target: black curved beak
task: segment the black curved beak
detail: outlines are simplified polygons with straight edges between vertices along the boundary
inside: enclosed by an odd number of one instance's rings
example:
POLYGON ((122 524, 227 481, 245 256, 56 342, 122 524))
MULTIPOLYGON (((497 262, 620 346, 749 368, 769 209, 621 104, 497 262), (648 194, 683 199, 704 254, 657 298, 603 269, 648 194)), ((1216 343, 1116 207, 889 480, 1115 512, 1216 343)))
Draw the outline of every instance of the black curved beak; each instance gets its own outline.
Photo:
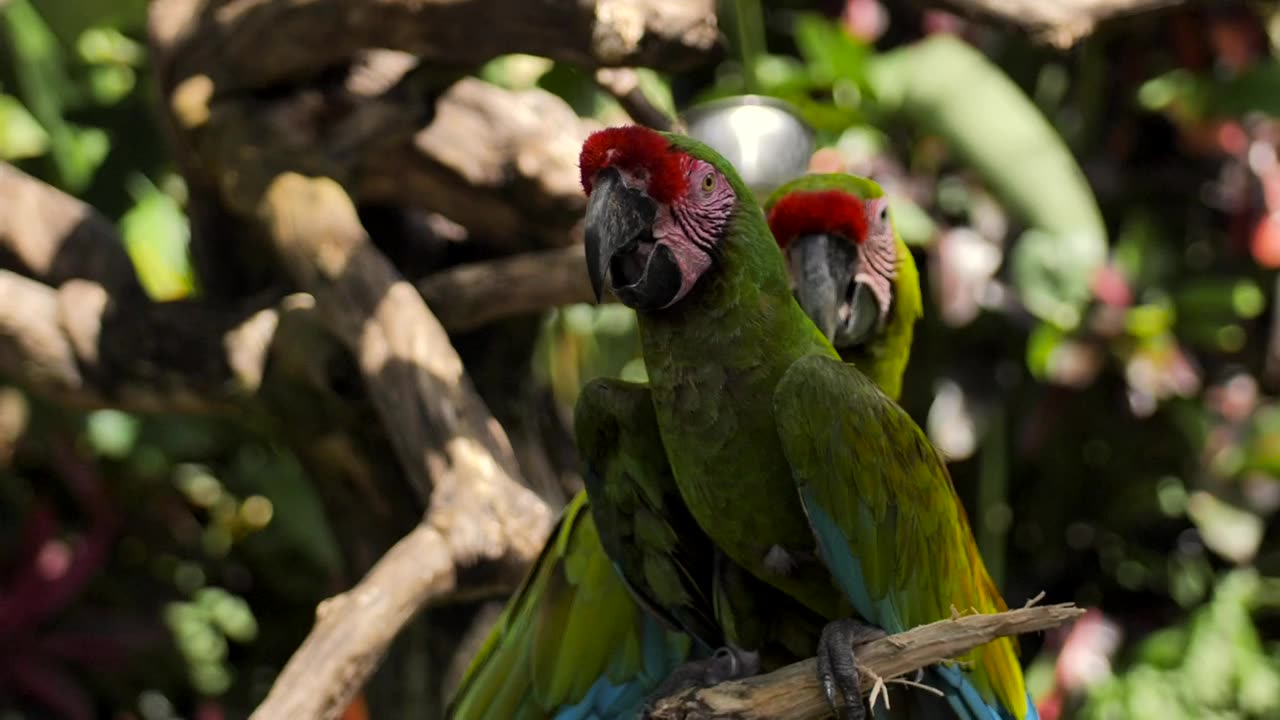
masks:
POLYGON ((641 240, 651 237, 652 226, 657 212, 656 202, 642 191, 626 186, 619 171, 614 168, 605 168, 594 177, 585 217, 585 249, 588 273, 597 302, 602 299, 605 277, 609 274, 614 258, 620 254, 638 251, 641 240))
POLYGON ((824 233, 796 237, 788 246, 788 258, 792 272, 794 295, 802 309, 829 341, 834 339, 838 319, 837 314, 844 287, 850 279, 837 277, 839 271, 833 267, 831 255, 834 239, 824 233))
POLYGON ((812 234, 798 237, 788 244, 787 253, 797 303, 836 348, 850 347, 865 341, 876 328, 879 316, 878 303, 870 289, 854 280, 854 269, 858 260, 856 247, 844 239, 824 234, 812 234))

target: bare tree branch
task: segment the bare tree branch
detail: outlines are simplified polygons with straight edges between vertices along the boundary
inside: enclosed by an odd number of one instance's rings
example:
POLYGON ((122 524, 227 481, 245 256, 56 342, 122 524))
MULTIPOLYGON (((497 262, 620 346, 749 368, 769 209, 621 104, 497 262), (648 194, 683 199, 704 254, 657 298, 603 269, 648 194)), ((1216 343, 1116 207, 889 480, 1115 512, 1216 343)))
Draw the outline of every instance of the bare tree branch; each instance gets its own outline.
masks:
POLYGON ((372 145, 350 157, 361 162, 350 170, 352 192, 361 202, 419 208, 439 212, 504 252, 568 244, 585 207, 577 165, 578 150, 588 134, 601 126, 595 121, 578 117, 562 99, 540 89, 511 92, 475 78, 461 79, 438 99, 432 121, 403 142, 372 145))
POLYGON ((446 271, 429 276, 418 283, 418 288, 431 307, 436 308, 441 322, 452 331, 466 331, 502 318, 525 314, 535 314, 560 305, 595 301, 585 270, 585 258, 582 245, 576 244, 565 248, 520 254, 498 260, 458 266, 446 271))
POLYGON ((0 371, 29 389, 61 403, 82 408, 110 406, 138 412, 200 414, 242 413, 265 365, 276 320, 273 309, 266 316, 220 309, 190 302, 155 304, 131 297, 120 303, 102 286, 88 280, 70 280, 57 289, 7 270, 0 271, 0 366, 0 371))
POLYGON ((47 284, 56 285, 73 278, 92 279, 110 289, 112 293, 141 294, 141 289, 123 245, 112 224, 83 202, 69 195, 56 191, 7 163, 0 164, 0 265, 4 265, 3 254, 11 255, 23 273, 44 280, 47 284))
MULTIPOLYGON (((890 680, 930 665, 963 655, 973 648, 1000 637, 1046 630, 1079 617, 1085 611, 1069 603, 1038 607, 1032 607, 992 614, 975 614, 937 622, 868 643, 857 648, 857 660, 860 666, 863 693, 871 693, 879 680, 890 680)), ((658 701, 648 717, 657 720, 816 720, 830 716, 830 709, 818 684, 815 659, 808 659, 767 674, 702 689, 691 689, 658 701)))
POLYGON ((448 540, 436 529, 423 523, 394 545, 356 586, 319 604, 315 626, 278 677, 269 694, 251 716, 252 720, 338 717, 379 662, 391 641, 429 599, 447 593, 456 583, 455 566, 445 551, 448 540))
POLYGON ((535 495, 516 481, 520 476, 506 436, 475 393, 443 329, 412 286, 403 280, 370 242, 347 195, 335 181, 287 172, 279 174, 265 190, 258 212, 291 276, 317 298, 317 313, 355 356, 367 389, 413 486, 429 489, 429 506, 422 525, 405 542, 412 552, 394 549, 356 588, 351 612, 336 613, 329 623, 323 614, 306 642, 293 657, 254 716, 260 718, 337 717, 376 666, 388 641, 421 607, 454 591, 458 571, 486 560, 511 567, 516 575, 538 552, 550 526, 550 512, 535 495), (397 598, 379 618, 373 635, 353 633, 348 626, 368 611, 367 598, 397 598), (416 579, 408 590, 387 586, 403 584, 405 573, 416 579))
POLYGON ((343 180, 359 204, 416 208, 440 213, 466 228, 471 238, 483 240, 501 253, 569 244, 585 207, 576 160, 581 143, 600 123, 578 117, 561 98, 540 89, 511 92, 475 78, 462 78, 435 97, 424 97, 406 74, 411 64, 401 54, 378 52, 379 68, 352 74, 363 92, 384 91, 372 97, 357 97, 346 90, 306 90, 264 101, 241 97, 207 104, 185 99, 182 89, 173 94, 180 123, 185 115, 201 118, 184 137, 198 152, 200 173, 219 186, 230 207, 245 216, 252 215, 252 193, 243 191, 263 180, 246 181, 241 171, 246 147, 259 147, 265 166, 284 155, 304 158, 315 170, 343 180), (261 141, 263 136, 279 138, 273 146, 261 141), (385 76, 369 80, 375 72, 385 76))
POLYGON ((40 283, 0 269, 0 296, 5 299, 0 305, 0 371, 21 382, 43 388, 56 397, 76 400, 78 404, 92 404, 92 394, 82 398, 83 383, 71 343, 60 329, 57 291, 40 283))
POLYGON ((501 54, 523 52, 587 66, 643 65, 677 71, 705 59, 718 39, 713 0, 560 0, 534 3, 515 0, 158 0, 152 14, 152 34, 173 50, 168 87, 194 76, 210 77, 218 93, 243 88, 258 88, 314 76, 317 72, 344 63, 366 48, 385 48, 412 53, 425 61, 451 66, 476 66, 501 54))
MULTIPOLYGON (((239 307, 219 308, 201 300, 153 303, 142 295, 116 229, 88 205, 8 165, 0 164, 0 184, 6 197, 15 199, 11 212, 0 214, 0 248, 23 248, 23 256, 13 251, 13 270, 0 269, 0 360, 0 369, 21 384, 57 401, 81 407, 113 406, 143 412, 206 414, 243 409, 243 402, 261 393, 269 361, 283 324, 296 327, 284 345, 298 346, 301 327, 318 325, 313 298, 305 293, 245 302, 239 307), (93 261, 76 270, 59 256, 62 252, 93 261), (24 262, 21 257, 44 257, 46 261, 24 262)), ((574 245, 456 266, 423 278, 415 284, 448 332, 469 331, 494 321, 594 299, 583 268, 582 246, 574 245)), ((306 352, 317 354, 313 343, 306 352)))
POLYGON ((1015 25, 1036 35, 1044 41, 1061 48, 1067 48, 1093 32, 1100 23, 1117 18, 1178 6, 1194 0, 935 0, 934 4, 944 5, 966 15, 1015 25))

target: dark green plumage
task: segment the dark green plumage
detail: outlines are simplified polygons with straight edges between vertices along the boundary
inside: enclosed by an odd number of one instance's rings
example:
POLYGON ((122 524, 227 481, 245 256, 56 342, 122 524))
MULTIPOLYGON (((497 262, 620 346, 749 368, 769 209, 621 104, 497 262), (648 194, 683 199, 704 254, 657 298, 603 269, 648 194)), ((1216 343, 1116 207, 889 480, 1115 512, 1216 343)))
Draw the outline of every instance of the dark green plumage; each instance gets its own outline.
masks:
POLYGON ((713 615, 712 595, 713 547, 685 508, 667 463, 649 393, 644 385, 609 379, 596 379, 584 385, 575 409, 575 432, 582 461, 584 481, 605 550, 643 604, 676 628, 689 632, 707 650, 723 644, 723 635, 713 615))

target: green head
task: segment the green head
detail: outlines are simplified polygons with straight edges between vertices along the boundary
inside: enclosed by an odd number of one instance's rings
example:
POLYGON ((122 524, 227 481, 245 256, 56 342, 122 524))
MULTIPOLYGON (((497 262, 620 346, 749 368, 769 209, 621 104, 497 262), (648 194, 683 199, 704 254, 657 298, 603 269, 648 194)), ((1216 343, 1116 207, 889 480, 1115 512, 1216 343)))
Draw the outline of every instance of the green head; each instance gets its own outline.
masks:
POLYGON ((614 295, 623 303, 641 312, 656 313, 678 305, 705 278, 720 272, 727 281, 752 283, 766 290, 785 289, 787 282, 780 252, 771 239, 762 212, 751 193, 728 162, 708 146, 687 137, 654 131, 636 125, 601 130, 587 138, 580 156, 581 181, 588 198, 585 226, 585 246, 589 275, 598 300, 607 281, 614 295))
POLYGON ((871 179, 840 173, 807 175, 784 184, 769 197, 764 206, 770 230, 786 256, 788 270, 797 302, 847 361, 854 363, 893 398, 898 396, 912 340, 914 325, 923 310, 917 270, 910 252, 893 227, 887 199, 881 187, 871 179))

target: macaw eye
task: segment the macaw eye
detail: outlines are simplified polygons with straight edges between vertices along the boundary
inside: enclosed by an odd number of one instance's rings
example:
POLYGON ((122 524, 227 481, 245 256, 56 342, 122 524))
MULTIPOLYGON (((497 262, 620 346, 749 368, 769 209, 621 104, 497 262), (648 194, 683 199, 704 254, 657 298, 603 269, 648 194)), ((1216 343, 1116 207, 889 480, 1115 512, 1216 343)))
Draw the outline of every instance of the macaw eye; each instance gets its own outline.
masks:
POLYGON ((703 177, 701 185, 704 192, 709 192, 715 188, 716 181, 714 175, 709 173, 703 177))
POLYGON ((883 222, 887 221, 888 217, 888 207, 887 203, 880 207, 878 214, 878 219, 883 222))

